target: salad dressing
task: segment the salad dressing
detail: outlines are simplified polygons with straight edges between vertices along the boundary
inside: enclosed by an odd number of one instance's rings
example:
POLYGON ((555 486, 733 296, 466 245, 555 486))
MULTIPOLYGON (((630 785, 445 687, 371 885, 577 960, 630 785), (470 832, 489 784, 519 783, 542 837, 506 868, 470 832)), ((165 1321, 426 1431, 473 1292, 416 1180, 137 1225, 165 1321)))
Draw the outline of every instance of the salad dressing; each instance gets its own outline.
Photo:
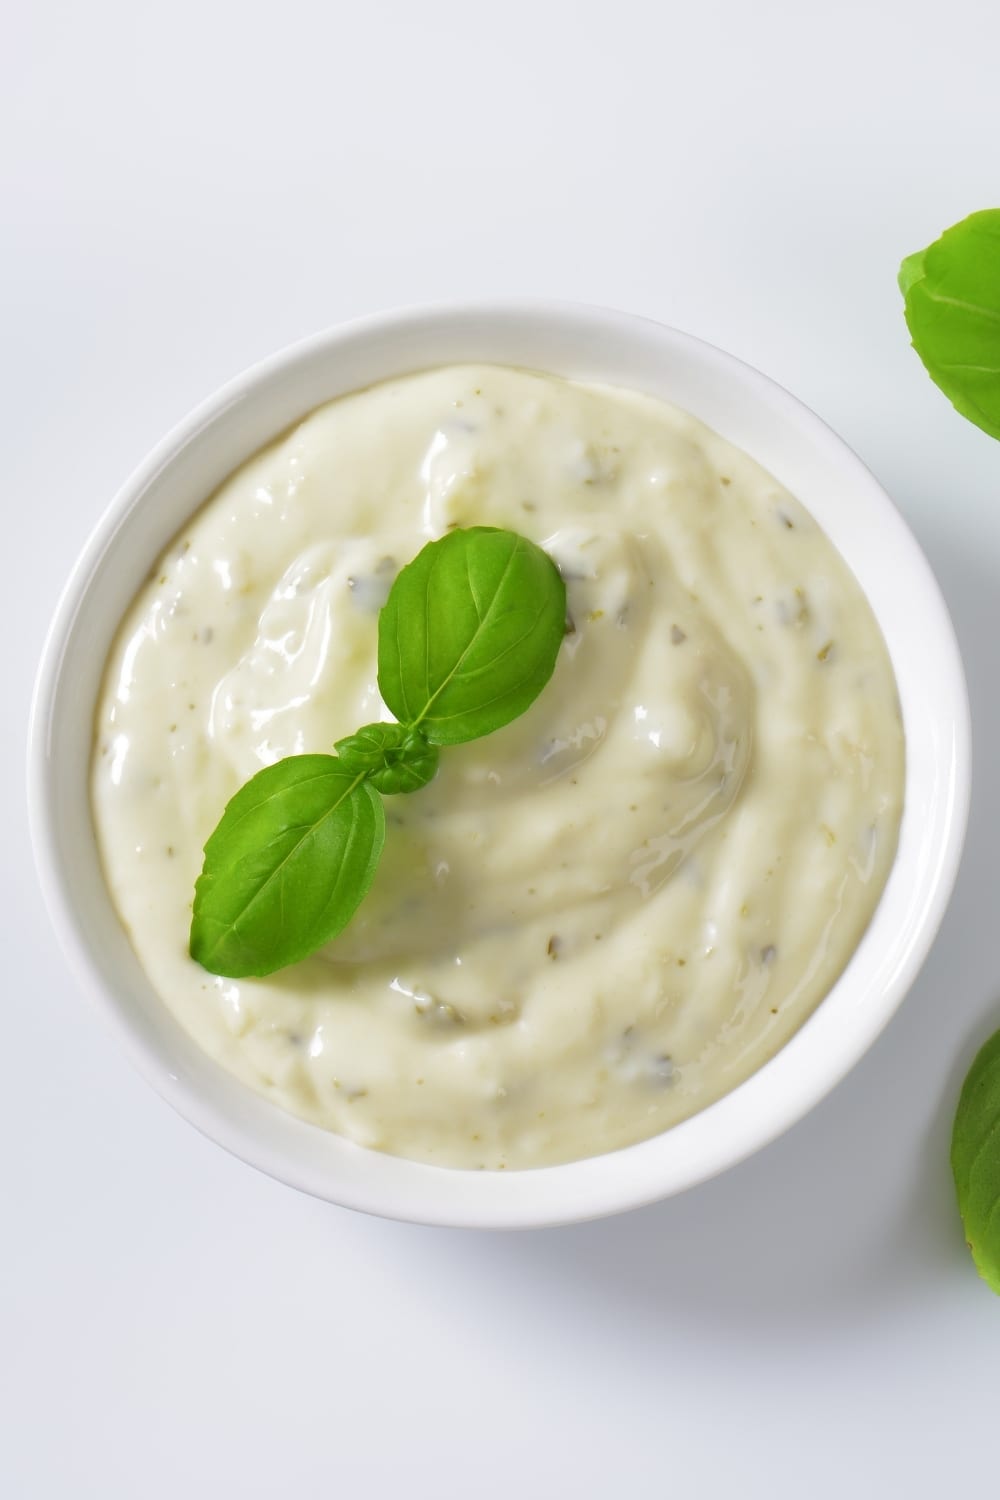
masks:
POLYGON ((495 367, 453 367, 394 380, 325 405, 237 471, 186 525, 132 605, 111 652, 97 716, 91 792, 108 886, 148 978, 182 1025, 217 1062, 281 1107, 366 1146, 445 1165, 513 1169, 592 1155, 653 1135, 709 1104, 761 1066, 801 1025, 841 973, 869 922, 893 860, 901 811, 904 747, 893 674, 876 621, 849 570, 809 514, 752 460, 686 414, 644 395, 495 367), (447 750, 435 780, 416 794, 386 798, 389 833, 374 887, 345 931, 320 953, 266 979, 233 981, 204 972, 186 953, 192 895, 205 841, 230 796, 256 771, 286 755, 325 751, 360 724, 388 717, 376 684, 377 615, 398 568, 451 526, 507 527, 545 546, 568 584, 568 629, 552 681, 523 717, 489 737, 447 750))

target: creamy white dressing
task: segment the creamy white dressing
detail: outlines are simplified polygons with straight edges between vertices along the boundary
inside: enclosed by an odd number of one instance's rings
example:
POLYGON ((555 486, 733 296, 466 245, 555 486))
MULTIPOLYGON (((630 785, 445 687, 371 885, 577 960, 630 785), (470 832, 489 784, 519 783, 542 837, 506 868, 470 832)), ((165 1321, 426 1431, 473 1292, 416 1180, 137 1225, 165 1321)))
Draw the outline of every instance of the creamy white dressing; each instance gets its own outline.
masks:
POLYGON ((111 653, 98 711, 92 783, 95 822, 110 891, 146 974, 183 1026, 222 1065, 282 1107, 367 1146, 444 1165, 521 1168, 596 1154, 656 1133, 709 1104, 761 1066, 804 1021, 843 969, 871 917, 896 852, 905 756, 894 679, 879 629, 852 575, 810 515, 759 466, 685 413, 638 394, 494 367, 453 367, 390 382, 324 406, 232 476, 180 534, 132 605, 111 653), (442 752, 439 776, 419 793, 387 799, 388 841, 374 888, 345 933, 321 953, 268 979, 232 981, 207 974, 187 956, 191 901, 205 842, 229 797, 253 772, 287 754, 328 751, 336 739, 386 714, 376 684, 377 613, 399 567, 452 525, 507 526, 546 546, 567 579, 570 628, 552 682, 523 718, 489 738, 442 752))

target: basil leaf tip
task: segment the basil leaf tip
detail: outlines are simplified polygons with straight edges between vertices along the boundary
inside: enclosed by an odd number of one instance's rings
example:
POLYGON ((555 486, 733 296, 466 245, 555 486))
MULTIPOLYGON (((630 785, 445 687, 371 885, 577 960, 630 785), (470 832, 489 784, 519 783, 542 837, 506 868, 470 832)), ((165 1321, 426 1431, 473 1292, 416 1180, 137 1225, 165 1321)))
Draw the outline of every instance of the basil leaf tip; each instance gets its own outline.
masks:
POLYGON ((542 548, 510 531, 478 527, 455 530, 426 546, 396 578, 378 620, 378 681, 383 700, 399 722, 372 723, 335 742, 333 754, 292 755, 257 773, 232 797, 205 846, 203 870, 196 883, 189 946, 190 955, 210 972, 229 977, 262 977, 306 957, 341 933, 372 885, 385 841, 386 817, 380 794, 416 793, 437 775, 440 747, 472 740, 504 726, 526 710, 551 678, 566 627, 566 589, 558 570, 542 548))
POLYGON ((928 248, 907 257, 901 264, 898 279, 912 344, 930 376, 961 414, 994 438, 1000 439, 1000 208, 976 212, 950 228, 928 248))
POLYGON ((1000 1294, 1000 1034, 999 1030, 979 1051, 963 1084, 954 1123, 951 1146, 951 1164, 966 1238, 979 1274, 995 1293, 1000 1294))

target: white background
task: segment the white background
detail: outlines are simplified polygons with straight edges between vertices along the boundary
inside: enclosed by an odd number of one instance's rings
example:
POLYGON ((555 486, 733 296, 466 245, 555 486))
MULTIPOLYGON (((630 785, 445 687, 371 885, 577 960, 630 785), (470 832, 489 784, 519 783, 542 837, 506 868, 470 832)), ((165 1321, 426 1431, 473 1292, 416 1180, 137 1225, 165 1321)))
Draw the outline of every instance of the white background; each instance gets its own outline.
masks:
POLYGON ((957 417, 910 352, 894 281, 898 261, 970 211, 1000 202, 1000 9, 993 0, 742 0, 408 3, 4 0, 0 69, 4 731, 2 739, 4 980, 0 1016, 0 1493, 7 1499, 324 1495, 471 1497, 931 1497, 995 1485, 1000 1305, 973 1275, 953 1206, 946 1145, 957 1086, 977 1044, 1000 1020, 998 627, 1000 623, 1000 447, 957 417), (303 1198, 230 1159, 173 1115, 131 1071, 79 994, 55 946, 33 879, 23 813, 23 741, 30 681, 54 598, 85 536, 124 475, 187 409, 242 366, 297 337, 351 315, 406 302, 496 294, 556 294, 647 313, 716 342, 762 368, 810 403, 862 453, 903 509, 939 573, 965 652, 974 707, 977 771, 970 839, 955 901, 923 976, 888 1032, 845 1084, 787 1137, 725 1177, 662 1206, 581 1228, 510 1236, 431 1231, 365 1219, 303 1198))

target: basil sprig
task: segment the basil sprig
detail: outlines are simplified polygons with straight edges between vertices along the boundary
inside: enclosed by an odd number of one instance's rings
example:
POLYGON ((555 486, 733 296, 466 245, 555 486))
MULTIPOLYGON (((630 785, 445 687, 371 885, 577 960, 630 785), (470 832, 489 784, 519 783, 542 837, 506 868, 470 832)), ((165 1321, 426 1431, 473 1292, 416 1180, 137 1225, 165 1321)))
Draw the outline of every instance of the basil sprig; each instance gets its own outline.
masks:
POLYGON ((370 724, 334 744, 335 754, 290 756, 259 772, 234 795, 205 846, 203 870, 196 883, 190 939, 190 955, 210 972, 230 977, 263 976, 304 958, 342 932, 372 884, 386 836, 382 794, 412 793, 434 778, 439 748, 484 736, 512 721, 530 706, 552 675, 565 630, 566 588, 553 562, 537 545, 509 531, 481 527, 455 530, 427 546, 398 574, 378 621, 378 683, 384 701, 399 722, 370 724))
POLYGON ((1000 208, 976 212, 950 228, 928 248, 903 260, 898 279, 905 303, 905 317, 915 349, 931 377, 962 415, 992 436, 1000 440, 1000 208))

